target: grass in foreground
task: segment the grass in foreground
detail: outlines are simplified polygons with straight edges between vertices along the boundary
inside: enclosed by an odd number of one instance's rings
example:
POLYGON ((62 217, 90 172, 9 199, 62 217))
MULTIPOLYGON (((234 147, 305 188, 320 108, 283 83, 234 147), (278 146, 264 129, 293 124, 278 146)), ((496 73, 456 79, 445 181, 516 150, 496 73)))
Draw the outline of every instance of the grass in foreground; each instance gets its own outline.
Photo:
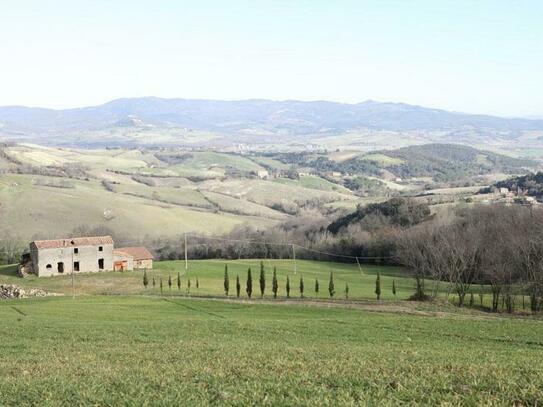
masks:
POLYGON ((334 308, 235 304, 219 301, 140 297, 87 296, 79 298, 50 298, 0 302, 2 356, 0 360, 0 394, 5 405, 61 404, 134 405, 166 404, 295 405, 341 405, 419 403, 429 405, 442 403, 475 405, 502 404, 534 405, 543 398, 543 362, 542 321, 499 318, 478 319, 453 316, 444 318, 364 312, 334 308))

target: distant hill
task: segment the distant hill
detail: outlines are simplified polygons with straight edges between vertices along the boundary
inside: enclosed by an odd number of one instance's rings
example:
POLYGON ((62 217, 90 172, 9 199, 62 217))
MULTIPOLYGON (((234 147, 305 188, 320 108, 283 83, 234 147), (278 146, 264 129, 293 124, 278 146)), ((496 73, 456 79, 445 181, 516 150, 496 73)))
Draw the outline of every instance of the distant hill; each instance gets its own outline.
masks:
POLYGON ((526 172, 527 167, 534 167, 538 164, 531 160, 514 158, 457 144, 428 144, 417 146, 413 146, 392 150, 383 151, 382 154, 402 161, 398 163, 394 163, 386 167, 390 171, 401 178, 416 177, 431 177, 437 181, 450 181, 492 173, 517 173, 526 172))
POLYGON ((529 159, 514 158, 458 144, 434 144, 411 146, 399 149, 378 151, 367 154, 359 154, 346 160, 338 161, 330 159, 330 155, 325 154, 301 153, 289 153, 275 154, 275 158, 283 163, 300 167, 309 167, 319 172, 334 171, 346 174, 376 176, 382 175, 383 169, 399 178, 430 177, 439 182, 457 181, 487 174, 498 173, 518 174, 527 172, 528 169, 537 168, 538 163, 529 159))
MULTIPOLYGON (((384 103, 369 101, 356 104, 349 104, 321 101, 312 102, 256 100, 232 101, 177 99, 165 99, 153 97, 119 99, 97 106, 60 110, 14 106, 0 107, 0 134, 11 139, 27 139, 56 143, 49 137, 84 132, 94 132, 120 128, 139 129, 185 129, 209 132, 229 136, 230 142, 266 142, 287 136, 290 140, 311 141, 311 136, 321 136, 341 134, 356 129, 364 129, 398 131, 460 131, 464 133, 470 129, 485 133, 493 133, 515 137, 526 131, 543 131, 543 120, 513 119, 451 112, 399 103, 384 103)), ((58 136, 59 144, 64 138, 58 136)), ((104 133, 95 135, 103 138, 104 133)))

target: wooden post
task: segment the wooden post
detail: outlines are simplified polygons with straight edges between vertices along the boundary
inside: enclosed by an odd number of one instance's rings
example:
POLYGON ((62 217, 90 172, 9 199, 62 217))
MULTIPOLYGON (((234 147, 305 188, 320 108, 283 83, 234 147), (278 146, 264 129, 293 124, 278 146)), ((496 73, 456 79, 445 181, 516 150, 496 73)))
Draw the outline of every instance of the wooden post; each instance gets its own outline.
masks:
POLYGON ((294 265, 294 274, 298 273, 297 272, 296 258, 295 247, 293 243, 292 246, 293 257, 294 265))
POLYGON ((185 270, 188 270, 188 264, 187 247, 187 234, 184 234, 184 246, 185 264, 185 270))

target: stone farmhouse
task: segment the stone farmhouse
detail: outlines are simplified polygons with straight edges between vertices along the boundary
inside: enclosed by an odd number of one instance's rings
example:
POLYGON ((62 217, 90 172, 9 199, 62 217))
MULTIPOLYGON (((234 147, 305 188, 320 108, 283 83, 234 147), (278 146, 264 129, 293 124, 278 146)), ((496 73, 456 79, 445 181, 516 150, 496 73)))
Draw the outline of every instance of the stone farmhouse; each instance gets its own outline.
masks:
POLYGON ((153 269, 153 255, 144 247, 121 247, 123 248, 118 248, 113 251, 115 259, 114 264, 114 270, 150 269, 153 269), (126 263, 127 268, 123 268, 126 263))
POLYGON ((153 268, 153 256, 145 247, 127 247, 120 249, 114 249, 114 242, 111 236, 99 236, 97 237, 83 237, 48 240, 39 240, 31 242, 29 246, 29 254, 24 256, 20 269, 20 274, 33 273, 40 277, 45 276, 54 276, 75 273, 84 273, 117 270, 121 271, 142 268, 153 268))

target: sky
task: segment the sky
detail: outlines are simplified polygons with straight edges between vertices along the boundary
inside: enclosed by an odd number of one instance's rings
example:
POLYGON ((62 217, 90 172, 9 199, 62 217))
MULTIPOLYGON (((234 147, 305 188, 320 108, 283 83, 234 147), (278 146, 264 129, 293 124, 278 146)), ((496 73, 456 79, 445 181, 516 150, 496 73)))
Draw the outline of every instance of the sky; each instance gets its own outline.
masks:
POLYGON ((543 117, 543 1, 539 0, 395 0, 292 0, 288 1, 254 0, 0 0, 0 105, 20 105, 62 108, 100 104, 116 98, 147 96, 233 100, 257 98, 270 99, 327 100, 350 103, 368 100, 400 102, 458 111, 506 116, 543 117))

